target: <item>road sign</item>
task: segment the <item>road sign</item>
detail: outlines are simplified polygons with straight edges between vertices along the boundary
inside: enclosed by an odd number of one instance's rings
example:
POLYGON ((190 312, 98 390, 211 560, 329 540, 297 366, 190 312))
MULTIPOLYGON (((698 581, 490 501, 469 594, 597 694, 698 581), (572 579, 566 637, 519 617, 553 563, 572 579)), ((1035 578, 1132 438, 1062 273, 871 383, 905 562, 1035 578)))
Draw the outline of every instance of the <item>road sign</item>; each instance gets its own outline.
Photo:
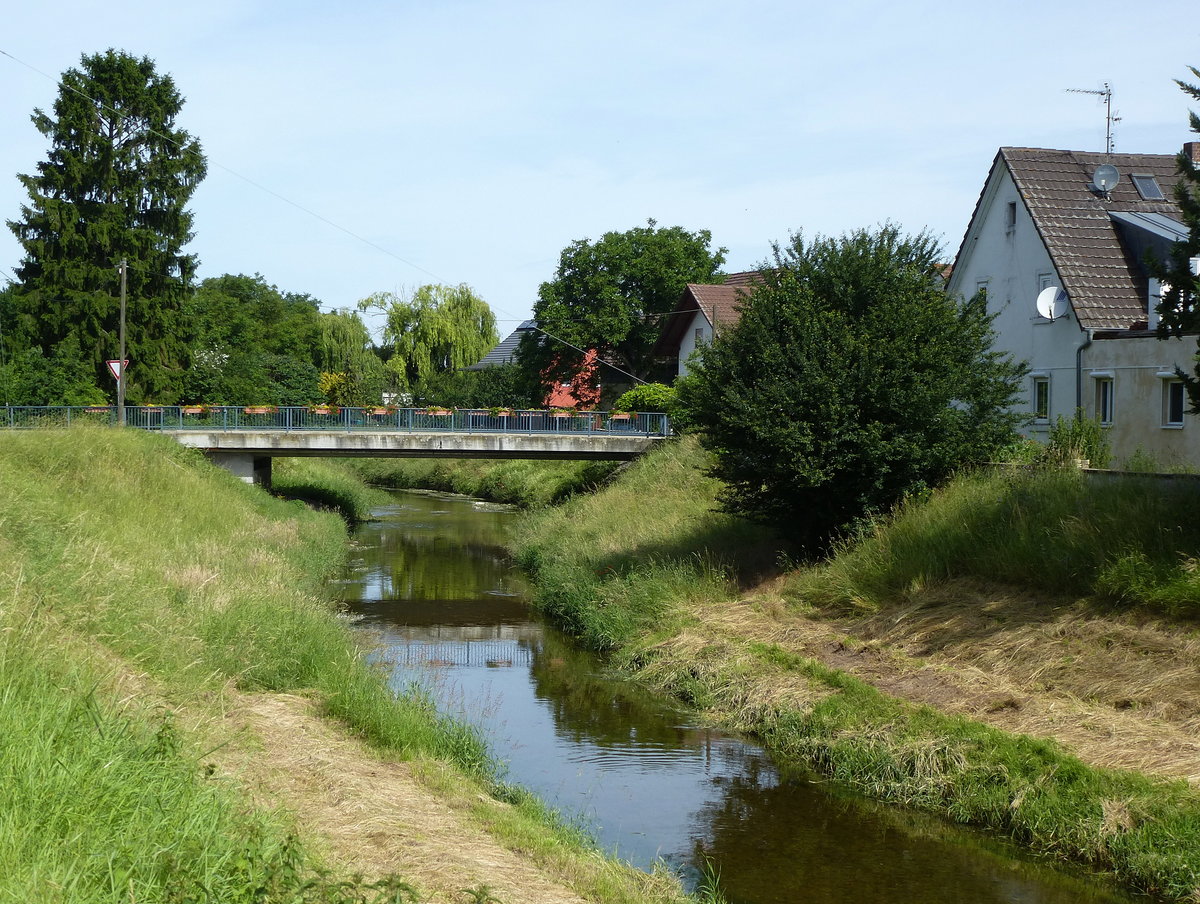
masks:
POLYGON ((122 361, 114 359, 112 360, 107 360, 106 363, 110 371, 116 380, 120 381, 122 370, 128 367, 129 359, 122 361))

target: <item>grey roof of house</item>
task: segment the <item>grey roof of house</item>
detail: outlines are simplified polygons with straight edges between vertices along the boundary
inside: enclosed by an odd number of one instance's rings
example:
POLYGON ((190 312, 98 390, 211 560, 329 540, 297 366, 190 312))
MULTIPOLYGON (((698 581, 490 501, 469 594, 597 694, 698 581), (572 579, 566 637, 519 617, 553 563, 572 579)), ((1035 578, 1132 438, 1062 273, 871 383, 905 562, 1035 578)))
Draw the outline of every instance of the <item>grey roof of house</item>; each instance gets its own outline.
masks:
POLYGON ((510 363, 515 360, 516 351, 522 336, 526 333, 537 328, 536 320, 525 320, 507 337, 503 340, 477 363, 467 366, 465 370, 479 370, 510 363))
POLYGON ((1047 249, 1082 327, 1093 329, 1126 329, 1146 323, 1147 287, 1143 265, 1121 240, 1120 223, 1142 227, 1180 221, 1180 212, 1172 196, 1177 177, 1175 154, 1110 154, 1047 149, 1004 147, 999 151, 995 165, 1006 165, 1047 249), (1105 162, 1115 166, 1122 178, 1106 196, 1091 185, 1095 169, 1105 162), (1143 201, 1130 175, 1153 175, 1164 192, 1165 200, 1143 201), (1116 223, 1112 214, 1128 215, 1116 223), (1149 218, 1137 223, 1137 215, 1149 218))

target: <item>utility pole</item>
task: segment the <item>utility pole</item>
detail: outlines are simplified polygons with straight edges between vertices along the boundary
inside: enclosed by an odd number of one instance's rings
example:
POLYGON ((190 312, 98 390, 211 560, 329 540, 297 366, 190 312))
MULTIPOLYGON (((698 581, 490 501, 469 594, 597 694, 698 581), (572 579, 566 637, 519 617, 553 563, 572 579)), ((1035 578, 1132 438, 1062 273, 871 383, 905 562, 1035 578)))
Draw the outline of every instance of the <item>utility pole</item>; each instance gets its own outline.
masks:
POLYGON ((126 335, 125 331, 126 315, 126 273, 127 263, 124 257, 120 263, 120 310, 119 333, 119 371, 117 393, 118 417, 118 424, 123 428, 126 424, 125 395, 126 367, 126 335))

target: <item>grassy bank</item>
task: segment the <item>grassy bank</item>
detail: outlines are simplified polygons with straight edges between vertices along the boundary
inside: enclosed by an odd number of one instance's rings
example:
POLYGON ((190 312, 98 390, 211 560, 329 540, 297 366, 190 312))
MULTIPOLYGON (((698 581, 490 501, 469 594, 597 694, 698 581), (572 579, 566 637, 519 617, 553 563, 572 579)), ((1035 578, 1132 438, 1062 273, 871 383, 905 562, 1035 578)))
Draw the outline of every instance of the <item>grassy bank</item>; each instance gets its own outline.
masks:
POLYGON ((474 496, 497 502, 525 507, 540 507, 561 501, 573 494, 593 489, 605 480, 619 465, 613 462, 435 459, 346 459, 338 462, 369 485, 397 489, 429 489, 474 496))
POLYGON ((330 509, 339 513, 349 522, 366 521, 374 507, 387 502, 388 497, 383 493, 367 485, 343 462, 321 458, 275 458, 272 469, 272 493, 288 499, 295 499, 320 508, 330 509))
POLYGON ((1092 597, 1119 606, 1151 607, 1178 617, 1200 619, 1200 573, 1195 566, 1200 552, 1200 481, 1184 480, 1168 485, 1152 478, 1095 481, 1076 470, 1022 470, 968 474, 928 498, 905 505, 871 536, 843 548, 829 564, 797 576, 795 592, 807 602, 875 607, 882 601, 946 578, 967 576, 1035 588, 1054 594, 1092 597))
MULTIPOLYGON (((1085 488, 1076 475, 1034 474, 970 478, 903 511, 872 538, 842 550, 831 562, 795 571, 782 582, 787 606, 764 612, 759 597, 740 598, 739 588, 771 570, 770 538, 711 510, 719 487, 703 474, 706 459, 694 444, 687 442, 648 455, 597 494, 526 516, 516 539, 517 557, 535 573, 541 607, 641 679, 701 708, 722 724, 760 736, 783 757, 801 762, 867 794, 998 830, 1038 850, 1103 866, 1134 887, 1177 900, 1193 900, 1200 891, 1200 794, 1189 784, 1087 765, 1054 742, 1017 735, 882 692, 865 681, 798 650, 796 638, 810 619, 872 611, 946 578, 970 575, 1077 594, 1100 594, 1124 606, 1151 604, 1172 612, 1191 612, 1192 562, 1200 547, 1189 527, 1164 531, 1159 525, 1188 524, 1196 503, 1114 485, 1085 488)), ((1004 629, 992 626, 992 639, 999 644, 1004 629)))
MULTIPOLYGON (((346 540, 342 520, 244 485, 166 438, 130 431, 81 428, 0 435, 0 782, 6 801, 0 812, 0 900, 74 901, 351 901, 416 899, 399 878, 378 887, 323 877, 321 862, 299 842, 289 814, 250 805, 243 790, 212 766, 214 728, 237 694, 270 691, 305 695, 324 713, 389 756, 452 764, 448 780, 483 805, 494 785, 485 747, 471 729, 437 715, 430 701, 419 696, 394 698, 382 674, 366 665, 348 630, 325 602, 322 580, 341 565, 346 540)), ((513 835, 522 833, 562 858, 574 857, 606 901, 679 900, 666 892, 649 897, 636 874, 596 860, 534 802, 512 793, 516 807, 500 805, 513 835)))

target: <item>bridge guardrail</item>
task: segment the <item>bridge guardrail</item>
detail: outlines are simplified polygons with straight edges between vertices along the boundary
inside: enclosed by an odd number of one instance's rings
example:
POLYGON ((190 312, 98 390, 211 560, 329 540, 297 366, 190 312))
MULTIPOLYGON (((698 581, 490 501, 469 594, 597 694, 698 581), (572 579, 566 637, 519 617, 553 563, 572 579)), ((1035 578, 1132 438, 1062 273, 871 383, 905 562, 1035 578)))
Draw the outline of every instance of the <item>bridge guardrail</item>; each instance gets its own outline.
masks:
MULTIPOLYGON (((391 432, 623 434, 637 436, 666 436, 672 433, 668 416, 660 413, 620 413, 593 411, 516 410, 309 406, 125 406, 126 425, 137 429, 172 430, 386 431, 391 432)), ((42 427, 66 427, 83 424, 116 425, 119 419, 116 406, 11 406, 0 409, 0 427, 23 429, 42 427)))

